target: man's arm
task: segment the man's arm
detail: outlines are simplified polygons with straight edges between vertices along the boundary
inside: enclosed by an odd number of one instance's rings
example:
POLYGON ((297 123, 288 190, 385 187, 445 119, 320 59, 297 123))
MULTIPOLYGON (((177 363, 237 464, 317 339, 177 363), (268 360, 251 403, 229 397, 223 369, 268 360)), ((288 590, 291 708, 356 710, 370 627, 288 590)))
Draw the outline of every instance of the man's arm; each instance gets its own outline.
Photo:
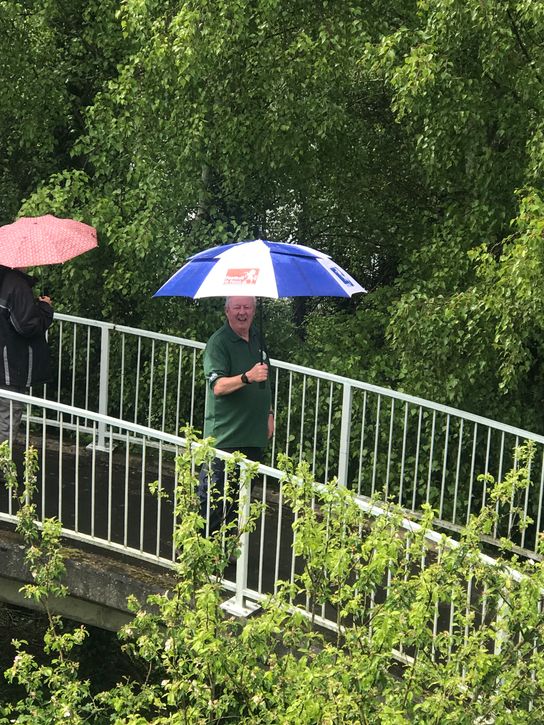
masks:
POLYGON ((240 389, 249 384, 266 381, 268 377, 268 365, 262 363, 258 363, 245 373, 247 383, 242 379, 242 375, 237 375, 228 377, 222 376, 217 378, 213 385, 213 391, 215 396, 221 396, 230 394, 240 389))

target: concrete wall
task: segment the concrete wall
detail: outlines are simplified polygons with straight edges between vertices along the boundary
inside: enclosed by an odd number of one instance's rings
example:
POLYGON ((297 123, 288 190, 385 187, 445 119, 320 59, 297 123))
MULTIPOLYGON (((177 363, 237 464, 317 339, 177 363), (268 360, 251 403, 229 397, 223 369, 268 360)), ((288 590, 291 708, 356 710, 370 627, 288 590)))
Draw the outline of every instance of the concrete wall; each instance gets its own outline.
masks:
MULTIPOLYGON (((64 548, 66 572, 63 582, 69 589, 71 596, 50 600, 51 609, 56 613, 79 622, 111 630, 117 630, 132 618, 126 604, 128 596, 132 593, 143 604, 149 594, 166 591, 174 585, 174 575, 143 562, 137 566, 124 560, 120 557, 80 548, 64 548)), ((33 582, 24 560, 25 548, 21 537, 14 530, 0 529, 0 600, 10 604, 40 610, 40 606, 23 596, 19 590, 22 585, 33 582)))

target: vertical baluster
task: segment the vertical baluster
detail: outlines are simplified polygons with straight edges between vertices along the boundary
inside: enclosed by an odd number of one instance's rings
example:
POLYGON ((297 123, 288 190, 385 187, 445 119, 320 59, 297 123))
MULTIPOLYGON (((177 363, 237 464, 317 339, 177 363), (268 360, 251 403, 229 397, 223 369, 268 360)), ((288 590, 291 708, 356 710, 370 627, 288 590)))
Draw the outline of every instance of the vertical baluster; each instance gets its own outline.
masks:
MULTIPOLYGON (((41 452, 41 520, 43 521, 45 517, 46 502, 47 478, 46 472, 47 466, 47 461, 46 457, 48 448, 47 441, 47 409, 44 407, 42 411, 42 429, 41 452)), ((11 491, 10 489, 9 504, 9 513, 11 513, 11 491)))
MULTIPOLYGON (((57 511, 56 516, 60 522, 63 520, 62 504, 63 504, 63 457, 64 434, 64 415, 62 412, 60 415, 59 442, 58 455, 58 494, 57 511)), ((27 449, 29 444, 28 437, 27 439, 27 449)), ((28 421, 29 415, 27 419, 28 421)))
POLYGON ((272 439, 272 443, 270 457, 271 465, 273 466, 275 461, 276 449, 277 430, 279 418, 278 404, 279 384, 279 369, 275 368, 274 396, 273 409, 275 413, 275 421, 276 429, 275 434, 272 439))
MULTIPOLYGON (((513 522, 513 511, 515 503, 515 490, 513 490, 510 500, 509 512, 508 521, 508 529, 507 534, 508 538, 511 538, 513 522)), ((513 468, 517 471, 519 463, 518 458, 517 450, 519 446, 519 438, 520 437, 516 436, 515 441, 515 453, 514 464, 513 468)))
MULTIPOLYGON (((181 389, 182 370, 183 354, 183 350, 182 346, 179 346, 178 351, 178 370, 176 392, 176 402, 175 425, 175 434, 179 436, 180 426, 180 411, 181 389)), ((206 396, 206 389, 204 393, 206 396)))
POLYGON ((194 426, 194 421, 195 399, 196 377, 196 350, 193 350, 192 359, 192 376, 191 397, 190 420, 190 426, 194 426))
POLYGON ((353 397, 353 389, 350 383, 343 383, 341 422, 339 450, 338 479, 340 485, 348 486, 350 445, 351 429, 351 424, 353 397))
POLYGON ((150 375, 149 389, 148 402, 148 414, 147 423, 148 427, 152 427, 152 407, 153 397, 154 379, 155 357, 155 341, 153 338, 152 343, 151 352, 150 375))
MULTIPOLYGON (((71 383, 71 388, 70 405, 75 407, 75 393, 76 371, 77 347, 77 333, 78 327, 75 323, 73 327, 72 352, 72 357, 71 366, 72 370, 71 383)), ((73 415, 70 421, 73 422, 73 415)))
POLYGON ((137 423, 138 418, 139 400, 139 390, 140 376, 141 354, 141 338, 138 336, 137 353, 136 365, 135 376, 135 386, 134 409, 134 423, 137 423))
MULTIPOLYGON (((497 476, 497 482, 502 482, 502 472, 504 456, 505 438, 505 434, 503 430, 501 437, 501 445, 499 459, 499 464, 497 476)), ((495 521, 493 535, 496 539, 497 536, 499 517, 499 510, 500 502, 498 498, 495 507, 495 521)))
MULTIPOLYGON (((80 495, 79 488, 79 478, 80 456, 80 419, 78 415, 76 422, 75 448, 74 477, 74 529, 77 533, 79 530, 79 499, 80 495)), ((42 464, 44 468, 46 467, 42 464)))
POLYGON ((248 567, 249 563, 248 555, 249 535, 246 526, 250 513, 250 482, 249 478, 245 472, 245 465, 242 461, 241 465, 238 504, 238 529, 244 532, 240 535, 239 544, 240 552, 236 562, 236 584, 234 597, 229 600, 222 605, 225 610, 238 616, 247 616, 259 606, 246 599, 245 593, 247 588, 248 567))
POLYGON ((304 425, 305 419, 304 417, 306 405, 306 386, 307 376, 303 375, 302 393, 301 408, 300 431, 299 436, 299 463, 303 460, 304 437, 304 425))
POLYGON ((421 435, 422 413, 422 407, 419 405, 418 423, 416 439, 416 445, 414 467, 414 481, 413 485, 412 506, 412 511, 415 511, 416 507, 417 486, 418 482, 419 464, 419 458, 421 435))
POLYGON ((258 580, 257 591, 262 594, 263 590, 264 557, 265 543, 266 515, 267 487, 268 477, 265 473, 262 477, 263 485, 261 501, 263 505, 260 515, 260 531, 259 544, 258 567, 258 580))
POLYGON ((376 488, 377 465, 378 453, 379 436, 380 426, 380 418, 381 396, 379 393, 377 397, 376 414, 375 435, 374 444, 373 467, 372 472, 372 476, 371 495, 373 496, 375 492, 376 488))
POLYGON ((91 446, 92 459, 91 462, 91 531, 91 537, 95 537, 95 503, 96 481, 96 470, 97 426, 96 421, 93 421, 93 434, 91 446))
MULTIPOLYGON (((101 328, 101 344, 100 367, 99 394, 99 413, 105 416, 108 415, 108 397, 109 375, 110 349, 110 330, 105 324, 101 328)), ((105 445, 105 423, 98 423, 98 440, 97 444, 100 450, 106 450, 105 445)))
POLYGON ((279 488, 278 515, 276 537, 275 559, 274 572, 274 582, 273 593, 277 594, 277 583, 280 577, 280 558, 282 534, 283 512, 283 483, 280 481, 279 488))
POLYGON ((90 356, 91 334, 91 327, 87 327, 86 343, 85 366, 85 383, 84 406, 87 411, 90 405, 89 399, 90 381, 90 356))
POLYGON ((395 399, 391 398, 391 404, 390 421, 389 434, 388 447, 386 469, 385 492, 385 499, 387 500, 389 496, 389 485, 390 473, 391 459, 392 445, 394 422, 395 403, 395 399))
MULTIPOLYGON (((62 368, 63 335, 64 329, 63 321, 60 321, 59 326, 59 330, 58 343, 59 347, 58 351, 57 374, 57 396, 56 398, 57 402, 62 402, 61 397, 62 368)), ((57 411, 57 422, 59 419, 59 415, 57 411)))
POLYGON ((130 472, 130 435, 128 429, 125 435, 125 439, 124 443, 125 447, 125 466, 124 487, 123 522, 123 543, 126 548, 128 545, 128 532, 129 510, 129 494, 130 472))
POLYGON ((402 449, 400 467, 399 490, 398 501, 398 505, 403 507, 403 502, 402 498, 403 494, 404 476, 406 452, 408 425, 409 404, 406 400, 404 407, 405 408, 404 419, 403 434, 402 445, 402 449))
POLYGON ((119 405, 119 416, 121 420, 123 419, 124 405, 124 391, 125 369, 125 357, 126 337, 123 332, 121 335, 121 353, 120 376, 120 382, 119 405))
MULTIPOLYGON (((529 492, 531 488, 532 468, 532 460, 529 460, 528 465, 528 480, 529 482, 525 490, 523 513, 524 518, 528 516, 529 502, 529 492)), ((526 529, 524 526, 521 531, 521 547, 524 548, 525 546, 526 529)))
POLYGON ((288 399, 286 429, 285 450, 285 454, 289 455, 290 434, 291 418, 292 397, 293 377, 292 372, 289 371, 288 399))
POLYGON ((112 539, 112 517, 113 513, 112 502, 113 480, 113 431, 110 430, 109 442, 108 459, 107 484, 107 539, 110 543, 112 539))
POLYGON ((463 430, 465 422, 462 417, 459 426, 459 444, 457 448, 457 463, 455 469, 455 486, 453 492, 453 506, 452 523, 455 523, 455 519, 457 514, 457 499, 459 492, 459 476, 461 472, 461 456, 463 449, 463 430))
POLYGON ((447 467, 449 437, 450 417, 449 413, 446 417, 446 426, 444 444, 444 449, 442 473, 441 487, 440 491, 439 510, 439 518, 443 518, 443 509, 446 485, 447 467))
POLYGON ((331 381, 329 388, 329 401, 328 410, 327 429, 325 461, 324 483, 328 482, 329 478, 329 454, 331 446, 332 419, 333 409, 333 384, 331 381))
POLYGON ((473 485, 474 481, 476 452, 477 445, 478 425, 477 423, 474 423, 473 441, 471 457, 470 471, 469 484, 467 508, 466 517, 465 523, 468 525, 470 519, 472 503, 473 485))
POLYGON ((316 473, 316 461, 317 457, 318 435, 319 404, 320 398, 320 380, 321 379, 317 378, 316 383, 316 397, 315 404, 314 427, 313 443, 312 460, 312 473, 315 477, 316 473))
POLYGON ((145 472, 146 466, 147 440, 144 436, 141 443, 142 448, 141 461, 140 495, 140 531, 139 548, 140 552, 144 552, 145 512, 145 506, 146 478, 145 472))
POLYGON ((435 435, 436 423, 436 412, 437 411, 433 410, 432 418, 431 431, 431 435, 429 457, 428 473, 426 491, 426 503, 430 503, 430 493, 432 477, 432 473, 434 452, 435 435))
POLYGON ((169 344, 167 341, 165 348, 165 361, 164 365, 163 388, 163 397, 162 414, 161 431, 165 432, 166 410, 167 403, 168 381, 168 375, 169 353, 169 344))
MULTIPOLYGON (((538 502, 536 523, 535 532, 535 541, 533 549, 536 553, 538 546, 538 541, 539 533, 541 530, 541 519, 543 503, 544 489, 544 454, 542 457, 541 469, 540 486, 538 502)), ((542 445, 540 448, 541 452, 543 451, 542 445)))

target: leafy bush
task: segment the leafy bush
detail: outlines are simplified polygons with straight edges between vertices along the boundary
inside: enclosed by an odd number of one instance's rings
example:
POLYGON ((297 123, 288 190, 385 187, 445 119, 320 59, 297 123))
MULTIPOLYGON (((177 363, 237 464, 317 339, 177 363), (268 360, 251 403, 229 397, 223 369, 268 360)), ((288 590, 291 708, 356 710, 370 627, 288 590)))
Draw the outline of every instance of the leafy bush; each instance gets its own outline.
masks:
MULTIPOLYGON (((15 660, 5 677, 25 687, 26 695, 17 703, 3 704, 1 722, 34 723, 287 723, 535 723, 544 720, 544 623, 541 612, 544 587, 543 562, 521 562, 509 555, 506 541, 503 559, 492 563, 481 556, 479 538, 490 530, 514 491, 527 485, 532 449, 517 452, 518 467, 497 484, 487 475, 491 504, 472 520, 456 544, 441 538, 428 545, 434 513, 426 506, 422 525, 403 530, 400 511, 384 507, 380 516, 362 507, 350 491, 333 483, 318 488, 305 465, 295 466, 287 459, 283 461, 283 499, 295 513, 294 543, 298 572, 290 582, 279 582, 277 593, 263 601, 260 613, 243 620, 231 617, 222 608, 221 576, 230 556, 238 551, 238 532, 232 527, 211 538, 204 538, 195 492, 194 464, 214 455, 210 447, 182 453, 178 459, 177 527, 174 538, 179 553, 177 582, 172 589, 145 602, 129 601, 135 618, 118 633, 126 649, 147 668, 145 678, 125 678, 117 687, 94 694, 78 674, 77 648, 86 635, 84 627, 67 634, 50 611, 50 596, 62 594, 62 561, 59 548, 60 522, 50 521, 38 530, 32 498, 35 487, 36 456, 27 451, 24 487, 19 494, 13 466, 4 445, 0 464, 19 501, 19 529, 25 538, 35 582, 25 593, 44 604, 51 623, 44 638, 45 664, 40 664, 18 641, 15 660), (320 614, 335 614, 337 627, 332 633, 320 628, 320 614)), ((260 510, 254 506, 246 527, 252 529, 260 510)))

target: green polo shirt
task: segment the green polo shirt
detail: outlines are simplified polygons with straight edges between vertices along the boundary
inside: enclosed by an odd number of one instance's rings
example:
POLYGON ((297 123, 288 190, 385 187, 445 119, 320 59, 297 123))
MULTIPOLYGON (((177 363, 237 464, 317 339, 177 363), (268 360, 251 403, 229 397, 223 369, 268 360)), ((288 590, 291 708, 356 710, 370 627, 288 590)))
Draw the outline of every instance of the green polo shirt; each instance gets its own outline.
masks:
MULTIPOLYGON (((256 330, 250 329, 249 342, 238 336, 226 322, 223 327, 216 331, 210 338, 205 349, 203 362, 205 375, 208 382, 207 391, 207 405, 204 429, 204 436, 214 436, 218 448, 266 447, 268 440, 268 415, 271 405, 270 376, 263 387, 258 383, 249 384, 228 395, 218 396, 213 395, 213 386, 219 377, 231 377, 246 372, 261 360, 260 338, 256 330)), ((268 357, 265 351, 264 362, 268 362, 268 357)))

